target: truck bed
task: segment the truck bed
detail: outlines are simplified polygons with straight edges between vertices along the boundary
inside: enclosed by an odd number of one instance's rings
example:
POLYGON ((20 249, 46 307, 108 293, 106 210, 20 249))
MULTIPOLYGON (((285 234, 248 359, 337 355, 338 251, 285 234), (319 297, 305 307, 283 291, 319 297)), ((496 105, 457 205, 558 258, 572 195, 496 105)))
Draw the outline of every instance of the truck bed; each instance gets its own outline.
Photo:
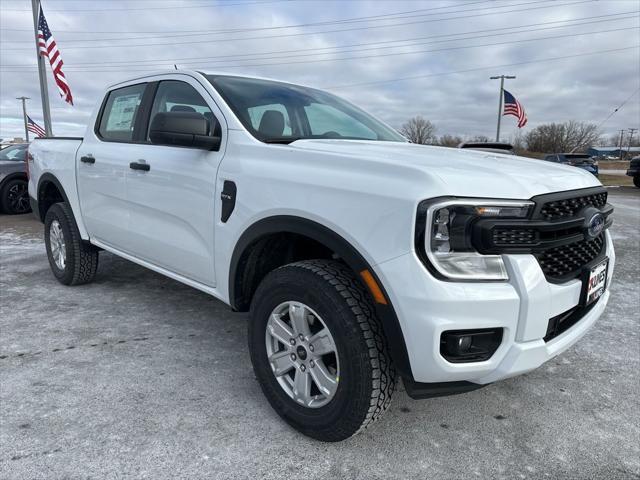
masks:
POLYGON ((83 141, 83 137, 47 137, 34 139, 29 148, 30 159, 29 164, 30 175, 28 188, 30 197, 38 200, 38 189, 42 187, 46 181, 58 180, 66 194, 68 202, 71 206, 83 239, 89 238, 87 234, 81 219, 76 178, 76 154, 83 141))

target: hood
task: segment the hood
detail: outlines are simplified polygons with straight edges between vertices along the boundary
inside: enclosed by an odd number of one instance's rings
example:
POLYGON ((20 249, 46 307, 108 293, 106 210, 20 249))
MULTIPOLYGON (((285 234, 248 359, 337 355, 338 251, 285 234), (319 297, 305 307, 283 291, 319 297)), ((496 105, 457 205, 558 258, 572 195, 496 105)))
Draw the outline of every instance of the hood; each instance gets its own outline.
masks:
MULTIPOLYGON (((593 175, 579 168, 512 155, 486 152, 474 150, 430 146, 396 142, 340 140, 298 140, 288 145, 290 148, 364 160, 378 164, 403 167, 398 169, 404 174, 413 172, 416 179, 426 175, 440 180, 446 195, 477 197, 524 199, 546 193, 593 187, 601 185, 593 175)), ((395 174, 392 167, 388 174, 395 174)))

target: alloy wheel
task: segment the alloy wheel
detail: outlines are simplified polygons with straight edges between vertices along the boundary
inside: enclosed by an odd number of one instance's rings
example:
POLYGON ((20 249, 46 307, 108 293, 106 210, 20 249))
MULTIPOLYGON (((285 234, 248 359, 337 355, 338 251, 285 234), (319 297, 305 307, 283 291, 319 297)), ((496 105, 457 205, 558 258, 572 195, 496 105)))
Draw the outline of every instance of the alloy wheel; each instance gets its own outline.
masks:
POLYGON ((58 269, 63 270, 65 269, 66 261, 66 246, 63 232, 60 224, 57 219, 51 222, 49 233, 49 237, 51 249, 51 254, 58 269))
POLYGON ((325 323, 316 312, 303 303, 291 301, 278 305, 271 314, 266 326, 265 336, 267 356, 273 373, 279 384, 289 397, 301 405, 310 408, 319 408, 330 402, 337 391, 340 375, 339 359, 334 339, 325 323))

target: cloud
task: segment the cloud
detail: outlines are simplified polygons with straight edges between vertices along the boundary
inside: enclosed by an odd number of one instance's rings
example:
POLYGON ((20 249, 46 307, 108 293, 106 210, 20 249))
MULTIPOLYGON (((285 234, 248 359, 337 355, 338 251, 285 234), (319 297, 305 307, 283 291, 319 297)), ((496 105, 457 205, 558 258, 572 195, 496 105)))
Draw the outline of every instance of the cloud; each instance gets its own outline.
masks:
MULTIPOLYGON (((494 136, 497 113, 498 83, 488 77, 505 73, 518 76, 505 85, 525 107, 530 120, 524 131, 541 123, 573 119, 599 123, 640 86, 640 58, 635 50, 499 68, 493 66, 628 47, 640 43, 640 28, 637 12, 632 19, 609 21, 607 16, 586 25, 529 32, 517 29, 506 35, 469 39, 482 33, 464 35, 464 39, 446 42, 454 34, 637 11, 637 1, 579 2, 510 2, 395 1, 327 1, 251 2, 244 0, 209 2, 205 8, 203 0, 80 2, 42 0, 49 24, 58 42, 75 100, 75 108, 65 105, 47 71, 55 135, 83 135, 86 122, 106 86, 159 66, 184 65, 210 72, 222 68, 233 73, 266 76, 314 86, 339 86, 420 76, 411 80, 332 90, 397 127, 413 115, 421 114, 435 123, 439 133, 494 136), (272 28, 370 16, 379 16, 365 21, 287 28, 272 28), (470 48, 455 48, 571 34, 562 38, 470 48), (318 49, 360 44, 330 55, 318 55, 318 49), (392 41, 430 37, 410 42, 413 46, 390 48, 392 41), (636 29, 585 35, 576 34, 622 28, 636 29), (483 68, 474 72, 440 75, 449 72, 483 68), (196 31, 228 30, 199 36, 196 31), (395 12, 410 12, 391 17, 380 17, 395 12), (146 5, 161 8, 140 10, 146 5), (229 33, 233 29, 255 30, 229 33), (259 54, 297 50, 289 53, 259 54), (95 9, 115 11, 86 12, 95 9)), ((0 138, 24 135, 18 95, 30 96, 29 113, 41 123, 41 110, 30 11, 22 11, 28 3, 10 0, 2 1, 0 44, 0 138)), ((637 127, 640 122, 640 93, 606 123, 603 129, 609 135, 621 128, 637 127)), ((514 117, 503 117, 504 138, 517 132, 514 117)), ((502 30, 483 34, 509 33, 502 30)))

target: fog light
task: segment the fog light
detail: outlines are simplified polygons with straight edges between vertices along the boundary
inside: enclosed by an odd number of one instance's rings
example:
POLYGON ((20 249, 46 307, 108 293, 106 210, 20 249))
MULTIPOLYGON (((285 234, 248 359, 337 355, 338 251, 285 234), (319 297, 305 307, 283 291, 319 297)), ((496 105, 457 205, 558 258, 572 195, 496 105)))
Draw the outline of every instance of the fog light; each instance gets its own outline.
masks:
POLYGON ((501 342, 503 333, 503 328, 497 328, 493 329, 457 330, 443 332, 441 336, 440 349, 441 355, 448 361, 454 363, 477 362, 487 360, 494 354, 501 342))

